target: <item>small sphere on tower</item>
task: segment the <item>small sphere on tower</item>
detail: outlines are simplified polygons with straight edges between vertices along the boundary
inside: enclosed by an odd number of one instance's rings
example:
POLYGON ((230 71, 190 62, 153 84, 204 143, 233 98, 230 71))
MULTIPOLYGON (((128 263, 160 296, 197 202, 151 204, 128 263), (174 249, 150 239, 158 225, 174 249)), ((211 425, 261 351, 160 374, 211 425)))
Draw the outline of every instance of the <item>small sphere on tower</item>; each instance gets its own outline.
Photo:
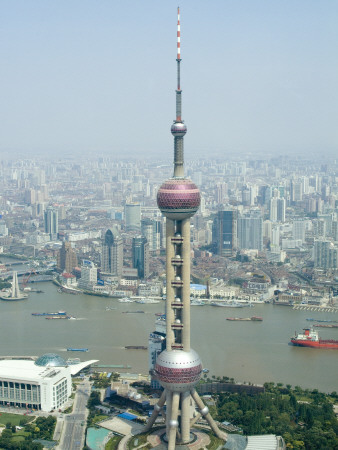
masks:
POLYGON ((187 130, 187 129, 186 125, 182 122, 180 122, 174 121, 173 125, 171 127, 171 132, 174 137, 182 137, 186 134, 187 130))
POLYGON ((157 358, 154 370, 156 376, 163 387, 169 390, 179 392, 184 392, 193 388, 197 384, 201 377, 202 371, 202 364, 199 355, 192 348, 190 351, 174 350, 169 351, 164 350, 157 358))
POLYGON ((162 213, 168 218, 174 220, 183 220, 192 217, 197 211, 200 205, 200 192, 196 185, 190 180, 182 178, 173 178, 164 182, 158 191, 157 196, 157 204, 162 213))

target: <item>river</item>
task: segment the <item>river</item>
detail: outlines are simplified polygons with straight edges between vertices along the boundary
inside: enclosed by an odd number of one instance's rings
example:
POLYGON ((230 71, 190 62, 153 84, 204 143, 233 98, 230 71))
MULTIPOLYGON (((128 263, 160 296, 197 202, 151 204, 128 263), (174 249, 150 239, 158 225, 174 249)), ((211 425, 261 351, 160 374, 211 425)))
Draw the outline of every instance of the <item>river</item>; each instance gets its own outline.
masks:
MULTIPOLYGON (((148 370, 148 356, 146 350, 125 350, 126 345, 148 345, 148 334, 154 330, 155 312, 164 312, 164 302, 157 304, 118 303, 119 300, 85 295, 74 295, 58 292, 57 287, 51 283, 29 284, 36 289, 43 289, 43 293, 30 292, 28 300, 13 302, 0 301, 1 326, 0 331, 0 355, 41 355, 48 352, 55 352, 66 358, 71 357, 79 357, 83 359, 97 359, 103 364, 122 364, 131 366, 130 372, 146 374, 148 370), (43 317, 32 316, 32 312, 58 311, 66 310, 68 314, 75 316, 78 320, 47 320, 43 317), (66 351, 66 347, 82 347, 89 348, 89 353, 71 353, 66 351), (144 310, 144 313, 125 314, 124 311, 144 310), (106 306, 117 308, 106 311, 106 306)), ((237 309, 206 306, 192 306, 191 311, 192 346, 199 354, 205 367, 210 370, 209 375, 232 377, 236 380, 261 384, 267 381, 280 382, 284 384, 299 385, 305 388, 316 388, 324 392, 338 391, 338 350, 332 350, 295 347, 288 344, 292 334, 310 323, 306 321, 307 317, 338 320, 338 315, 305 311, 295 311, 288 307, 261 304, 254 307, 237 309), (226 321, 226 317, 236 316, 247 317, 252 315, 263 316, 263 322, 236 322, 226 321)), ((320 337, 338 339, 338 329, 326 329, 320 328, 320 337)))

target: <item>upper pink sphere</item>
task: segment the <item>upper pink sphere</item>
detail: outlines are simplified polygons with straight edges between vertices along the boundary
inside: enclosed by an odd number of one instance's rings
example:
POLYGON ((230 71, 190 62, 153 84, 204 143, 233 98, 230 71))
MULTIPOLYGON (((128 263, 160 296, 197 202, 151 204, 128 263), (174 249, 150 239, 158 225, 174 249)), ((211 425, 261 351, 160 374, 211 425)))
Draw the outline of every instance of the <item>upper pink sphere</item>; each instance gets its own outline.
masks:
POLYGON ((159 208, 164 215, 170 219, 175 220, 182 220, 193 216, 197 211, 200 205, 200 192, 196 185, 190 180, 182 178, 173 178, 164 182, 157 193, 157 203, 159 208))

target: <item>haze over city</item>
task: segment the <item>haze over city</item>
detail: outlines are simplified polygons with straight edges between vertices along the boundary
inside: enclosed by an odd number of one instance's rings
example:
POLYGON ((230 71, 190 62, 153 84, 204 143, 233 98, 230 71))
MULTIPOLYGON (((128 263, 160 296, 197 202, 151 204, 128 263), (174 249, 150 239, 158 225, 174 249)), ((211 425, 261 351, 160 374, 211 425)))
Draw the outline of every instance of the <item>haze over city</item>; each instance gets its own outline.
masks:
MULTIPOLYGON (((175 2, 137 1, 63 1, 54 2, 13 0, 1 4, 2 19, 0 49, 3 65, 1 73, 2 99, 0 107, 1 135, 0 150, 2 157, 14 156, 85 154, 89 155, 108 154, 114 158, 152 156, 170 158, 173 141, 168 129, 174 117, 175 62, 175 30, 171 25, 175 20, 176 6, 175 2)), ((188 127, 185 145, 187 159, 205 154, 226 157, 234 154, 273 155, 335 155, 337 146, 338 95, 336 85, 338 66, 336 51, 338 44, 337 20, 338 3, 326 1, 213 1, 211 5, 205 2, 183 0, 181 4, 182 42, 182 61, 183 117, 188 127)))

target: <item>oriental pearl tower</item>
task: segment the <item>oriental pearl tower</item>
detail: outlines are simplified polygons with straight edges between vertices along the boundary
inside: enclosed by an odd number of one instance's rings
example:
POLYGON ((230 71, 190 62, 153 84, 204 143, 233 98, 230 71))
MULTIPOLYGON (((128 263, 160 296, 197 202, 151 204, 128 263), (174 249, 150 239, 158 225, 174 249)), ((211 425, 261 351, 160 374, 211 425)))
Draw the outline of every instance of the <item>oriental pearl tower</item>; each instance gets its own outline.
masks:
POLYGON ((190 180, 184 177, 184 164, 183 141, 187 128, 181 117, 182 92, 180 84, 180 16, 178 7, 177 40, 177 78, 176 101, 176 118, 171 127, 171 132, 174 137, 174 170, 173 177, 163 183, 157 194, 157 205, 166 218, 166 349, 158 355, 154 370, 152 375, 158 379, 164 390, 146 426, 146 431, 150 430, 163 406, 166 404, 166 429, 165 440, 168 444, 168 449, 174 450, 176 445, 189 444, 195 438, 191 431, 191 427, 202 417, 206 419, 215 434, 222 439, 226 438, 225 434, 220 431, 195 389, 196 384, 200 381, 202 370, 202 363, 198 354, 190 347, 190 219, 198 210, 200 203, 200 192, 196 185, 190 180))

